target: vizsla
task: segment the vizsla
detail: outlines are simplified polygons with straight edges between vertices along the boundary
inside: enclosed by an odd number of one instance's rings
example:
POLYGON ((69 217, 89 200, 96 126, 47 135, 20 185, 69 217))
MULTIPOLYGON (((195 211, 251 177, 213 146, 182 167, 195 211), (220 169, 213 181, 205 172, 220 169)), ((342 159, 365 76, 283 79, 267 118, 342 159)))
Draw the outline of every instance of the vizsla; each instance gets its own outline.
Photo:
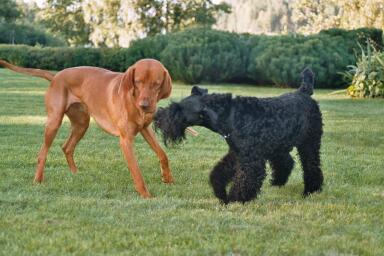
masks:
POLYGON ((38 162, 34 181, 39 182, 43 181, 44 169, 48 151, 62 122, 64 114, 71 120, 71 132, 69 137, 62 148, 66 157, 70 170, 75 174, 77 170, 73 157, 76 145, 86 132, 90 121, 90 115, 94 118, 98 125, 107 132, 120 138, 120 146, 126 159, 136 190, 142 197, 147 198, 151 196, 146 187, 133 151, 134 138, 140 132, 157 155, 160 161, 162 178, 165 183, 172 183, 173 179, 169 166, 167 156, 157 141, 150 125, 159 100, 169 97, 172 87, 171 79, 168 72, 160 62, 153 59, 144 59, 137 62, 124 73, 119 73, 96 67, 76 67, 64 69, 56 74, 43 70, 18 67, 1 60, 0 65, 17 72, 47 79, 51 82, 45 96, 47 118, 43 143, 38 156, 38 162))

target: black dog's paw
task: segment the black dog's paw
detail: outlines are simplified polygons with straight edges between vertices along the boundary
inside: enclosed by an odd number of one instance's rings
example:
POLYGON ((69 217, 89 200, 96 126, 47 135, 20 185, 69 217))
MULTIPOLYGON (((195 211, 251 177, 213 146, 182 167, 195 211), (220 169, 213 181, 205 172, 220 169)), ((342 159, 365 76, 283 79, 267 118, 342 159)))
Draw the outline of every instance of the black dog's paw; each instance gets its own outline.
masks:
POLYGON ((245 203, 253 199, 253 198, 250 197, 239 188, 235 189, 236 188, 232 188, 228 196, 228 203, 235 202, 239 202, 244 204, 245 203))
POLYGON ((220 204, 224 205, 228 205, 229 203, 229 202, 228 198, 224 199, 218 199, 220 200, 220 204))
POLYGON ((275 179, 271 179, 270 182, 271 186, 275 186, 280 187, 284 186, 287 182, 287 180, 281 180, 275 179))
POLYGON ((214 193, 216 197, 217 198, 218 198, 221 204, 226 205, 229 203, 229 200, 227 195, 225 191, 225 190, 219 193, 218 191, 214 191, 214 193))

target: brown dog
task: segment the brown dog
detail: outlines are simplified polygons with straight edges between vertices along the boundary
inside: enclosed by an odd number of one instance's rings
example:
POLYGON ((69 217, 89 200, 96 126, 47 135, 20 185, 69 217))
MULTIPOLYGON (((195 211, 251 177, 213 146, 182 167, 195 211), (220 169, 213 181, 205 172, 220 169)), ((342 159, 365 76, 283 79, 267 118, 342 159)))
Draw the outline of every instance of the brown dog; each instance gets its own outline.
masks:
POLYGON ((75 174, 77 170, 73 157, 76 145, 83 136, 88 128, 91 115, 99 125, 99 126, 107 132, 120 138, 120 145, 125 157, 137 191, 142 197, 147 198, 151 196, 146 187, 133 151, 134 137, 140 132, 157 155, 160 161, 162 178, 165 183, 172 183, 173 181, 166 154, 158 143, 150 126, 156 107, 157 101, 169 97, 172 87, 170 75, 161 63, 152 59, 144 59, 137 62, 124 73, 119 73, 95 67, 77 67, 65 69, 55 74, 39 69, 21 68, 0 60, 0 65, 17 72, 47 79, 51 82, 45 96, 47 118, 44 141, 38 156, 38 162, 35 175, 35 182, 43 181, 44 167, 48 151, 62 122, 64 114, 68 116, 72 127, 70 135, 62 148, 66 157, 70 170, 75 174))

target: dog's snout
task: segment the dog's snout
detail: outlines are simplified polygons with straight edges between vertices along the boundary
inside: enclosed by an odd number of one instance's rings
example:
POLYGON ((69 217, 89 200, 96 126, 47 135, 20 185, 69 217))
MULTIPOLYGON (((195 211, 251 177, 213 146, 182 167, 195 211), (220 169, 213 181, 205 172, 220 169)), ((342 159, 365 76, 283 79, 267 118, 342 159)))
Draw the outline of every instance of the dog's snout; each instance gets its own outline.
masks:
POLYGON ((141 100, 139 103, 140 108, 144 109, 142 110, 148 109, 150 105, 148 100, 141 100))

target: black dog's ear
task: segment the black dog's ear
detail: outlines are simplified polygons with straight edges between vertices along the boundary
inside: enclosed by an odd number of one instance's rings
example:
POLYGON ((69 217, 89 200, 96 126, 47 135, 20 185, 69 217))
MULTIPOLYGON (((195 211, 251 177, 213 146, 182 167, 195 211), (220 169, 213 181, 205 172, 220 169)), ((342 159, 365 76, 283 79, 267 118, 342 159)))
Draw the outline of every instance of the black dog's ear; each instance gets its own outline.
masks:
POLYGON ((192 90, 191 91, 191 95, 197 95, 199 96, 204 95, 208 93, 208 89, 201 88, 197 86, 193 86, 192 90))

